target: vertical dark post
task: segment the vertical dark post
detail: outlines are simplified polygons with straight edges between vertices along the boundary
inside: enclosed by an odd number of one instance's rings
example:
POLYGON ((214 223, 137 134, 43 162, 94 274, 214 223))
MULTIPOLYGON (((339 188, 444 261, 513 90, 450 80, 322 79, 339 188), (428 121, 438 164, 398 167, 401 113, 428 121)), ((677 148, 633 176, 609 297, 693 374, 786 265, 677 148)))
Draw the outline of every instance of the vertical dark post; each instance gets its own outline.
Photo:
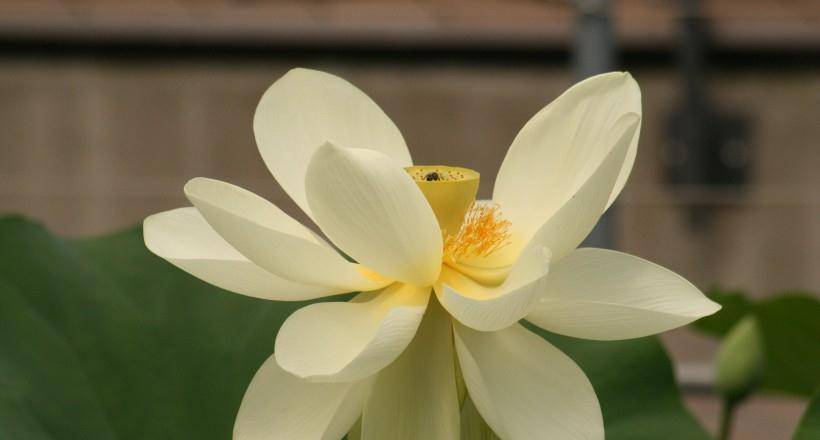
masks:
MULTIPOLYGON (((709 71, 709 28, 707 20, 700 11, 700 0, 678 0, 681 12, 680 25, 680 40, 677 53, 681 95, 668 123, 668 140, 663 154, 665 170, 668 183, 682 187, 690 186, 710 191, 721 186, 738 190, 747 181, 752 153, 750 143, 751 125, 746 115, 722 110, 712 99, 708 85, 709 71)), ((691 226, 700 228, 708 225, 715 211, 715 207, 693 203, 687 211, 691 226)))
POLYGON ((685 182, 691 184, 702 184, 708 181, 707 171, 709 143, 708 120, 710 107, 704 82, 705 68, 704 54, 705 50, 705 26, 699 12, 699 0, 681 0, 682 17, 681 28, 681 43, 678 50, 678 55, 683 82, 683 102, 680 114, 681 134, 683 144, 686 148, 687 160, 682 176, 685 182))
POLYGON ((575 26, 573 56, 575 74, 580 79, 613 70, 616 63, 614 37, 610 16, 610 0, 574 0, 577 16, 575 26))
MULTIPOLYGON (((573 59, 573 66, 576 77, 580 80, 598 74, 613 70, 616 65, 614 35, 610 18, 610 0, 574 0, 577 15, 574 36, 573 59)), ((590 246, 609 248, 614 247, 615 235, 615 205, 604 214, 595 228, 587 238, 584 244, 590 246)))

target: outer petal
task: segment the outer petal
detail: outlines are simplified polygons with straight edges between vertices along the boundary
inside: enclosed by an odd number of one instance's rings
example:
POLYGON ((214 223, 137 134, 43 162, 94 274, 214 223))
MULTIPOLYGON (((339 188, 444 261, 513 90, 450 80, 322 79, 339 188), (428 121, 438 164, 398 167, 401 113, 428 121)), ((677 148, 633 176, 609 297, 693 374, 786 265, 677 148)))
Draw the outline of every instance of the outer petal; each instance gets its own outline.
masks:
POLYGON ((721 307, 705 297, 697 288, 680 276, 660 266, 637 257, 610 250, 587 248, 576 250, 554 266, 547 282, 547 293, 527 319, 547 330, 575 337, 599 340, 614 340, 648 336, 687 324, 701 317, 715 313, 721 307))
MULTIPOLYGON (((551 250, 553 261, 558 261, 580 244, 594 227, 606 208, 607 201, 629 147, 631 140, 639 122, 637 116, 629 114, 623 117, 613 130, 621 133, 615 146, 573 196, 540 226, 529 240, 527 246, 544 246, 551 250)), ((525 241, 523 235, 514 235, 511 247, 521 246, 525 241)), ((521 234, 518 228, 514 233, 521 234)))
POLYGON ((413 341, 397 360, 378 373, 364 408, 362 423, 363 439, 375 439, 414 440, 418 439, 459 440, 459 403, 455 380, 453 343, 450 320, 443 309, 433 300, 429 305, 425 316, 413 341))
POLYGON ((267 166, 281 186, 306 213, 311 214, 305 194, 305 173, 310 159, 318 147, 327 142, 346 147, 363 148, 377 150, 389 156, 402 166, 411 166, 412 162, 404 140, 398 129, 378 105, 358 89, 343 79, 327 73, 304 69, 293 69, 273 84, 262 97, 254 117, 254 132, 260 152, 267 166))
MULTIPOLYGON (((539 112, 523 127, 510 148, 496 178, 493 199, 503 207, 505 214, 515 224, 523 226, 525 220, 532 219, 531 227, 537 227, 566 202, 590 176, 616 144, 622 132, 617 129, 617 123, 625 114, 641 114, 640 89, 629 73, 613 72, 592 77, 575 85, 539 112)), ((635 130, 627 141, 629 145, 625 158, 619 165, 619 174, 608 195, 607 207, 614 200, 626 182, 636 156, 639 130, 635 130)))
POLYGON ((495 331, 513 324, 528 315, 536 305, 543 291, 549 269, 550 251, 543 247, 532 247, 516 262, 505 281, 498 287, 488 287, 478 283, 457 271, 444 267, 440 281, 435 286, 436 295, 441 303, 453 317, 466 326, 482 331, 495 331))
POLYGON ((311 383, 295 377, 282 370, 272 355, 256 373, 245 394, 235 422, 233 439, 238 440, 260 440, 277 439, 300 440, 337 440, 343 437, 361 415, 363 400, 368 388, 368 382, 320 384, 311 383))
POLYGON ((517 324, 497 332, 478 332, 455 323, 455 341, 460 364, 470 397, 486 422, 500 438, 508 440, 559 439, 576 439, 591 440, 604 438, 602 415, 594 390, 583 372, 572 360, 546 341, 517 324))
POLYGON ((380 292, 362 295, 367 299, 361 302, 332 302, 309 305, 292 314, 281 327, 276 339, 276 358, 281 367, 292 374, 317 382, 348 382, 365 378, 377 372, 397 358, 412 340, 424 314, 430 294, 429 289, 395 283, 380 292))
POLYGON ((287 301, 311 299, 334 294, 343 293, 345 289, 299 283, 284 279, 268 272, 248 260, 231 246, 211 228, 198 211, 191 206, 155 214, 144 220, 143 232, 146 245, 153 253, 165 259, 181 269, 209 283, 230 291, 258 298, 287 301))
POLYGON ((417 285, 431 285, 439 275, 442 255, 442 238, 435 215, 420 190, 399 164, 383 154, 372 150, 348 149, 326 144, 317 150, 308 168, 306 178, 307 197, 317 223, 325 234, 345 252, 359 262, 390 278, 417 285))
POLYGON ((263 268, 282 277, 300 282, 340 288, 346 291, 364 291, 377 289, 386 286, 390 281, 374 274, 370 275, 359 265, 348 261, 308 229, 263 198, 235 185, 211 179, 194 178, 185 185, 186 195, 218 233, 245 256, 263 268))

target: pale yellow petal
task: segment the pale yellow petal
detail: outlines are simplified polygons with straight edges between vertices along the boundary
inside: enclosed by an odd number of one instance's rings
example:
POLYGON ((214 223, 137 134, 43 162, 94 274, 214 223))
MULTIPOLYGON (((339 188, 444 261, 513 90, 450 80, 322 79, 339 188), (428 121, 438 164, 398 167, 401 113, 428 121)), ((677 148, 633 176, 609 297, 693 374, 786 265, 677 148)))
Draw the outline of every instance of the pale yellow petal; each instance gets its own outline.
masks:
POLYGON ((395 360, 412 340, 424 314, 430 294, 431 289, 396 283, 378 292, 364 295, 365 301, 331 302, 310 305, 297 311, 285 321, 276 338, 276 357, 281 367, 294 375, 318 382, 348 382, 362 379, 374 374, 395 360))
POLYGON ((306 300, 345 292, 347 289, 293 282, 275 275, 263 269, 247 259, 215 232, 195 208, 187 207, 155 214, 145 219, 143 229, 145 243, 149 250, 183 270, 200 279, 221 288, 244 295, 265 299, 288 301, 306 300))
POLYGON ((416 184, 399 164, 384 154, 372 150, 343 148, 327 144, 317 150, 308 168, 306 179, 307 197, 317 223, 322 230, 340 249, 360 263, 389 278, 421 286, 430 286, 438 276, 442 258, 442 238, 434 213, 416 184))
POLYGON ((431 300, 424 318, 413 341, 395 361, 378 373, 373 383, 372 390, 365 404, 362 422, 362 434, 364 439, 414 440, 420 439, 459 440, 459 403, 456 387, 454 365, 454 353, 450 320, 446 313, 435 300, 431 300))
POLYGON ((233 440, 262 440, 277 439, 300 440, 338 440, 346 433, 361 415, 363 400, 369 386, 369 382, 320 384, 308 382, 291 375, 280 368, 272 355, 256 373, 245 394, 235 422, 233 440))
MULTIPOLYGON (((628 73, 612 72, 589 78, 575 85, 535 115, 520 131, 509 150, 496 178, 493 199, 503 207, 510 220, 526 227, 523 234, 529 234, 570 199, 599 166, 620 139, 622 132, 616 125, 627 114, 641 115, 641 99, 639 86, 628 73)), ((623 158, 617 166, 619 171, 613 186, 608 189, 606 206, 611 204, 625 184, 635 159, 640 129, 636 129, 626 141, 629 145, 623 158)))
POLYGON ((552 251, 552 261, 558 261, 578 246, 595 226, 606 208, 608 198, 615 182, 639 121, 636 115, 629 114, 620 119, 613 131, 621 133, 614 148, 610 150, 604 159, 589 177, 583 183, 569 200, 549 217, 534 233, 531 237, 527 238, 522 229, 513 224, 514 229, 511 248, 530 246, 545 247, 552 251))
POLYGON ((582 370, 567 356, 546 341, 517 324, 496 332, 478 332, 456 323, 454 327, 455 343, 461 367, 470 397, 486 422, 499 437, 505 440, 576 440, 595 440, 604 438, 602 414, 594 390, 582 370))
POLYGON ((586 248, 574 251, 554 266, 547 281, 546 295, 526 319, 550 331, 575 337, 600 340, 626 339, 647 336, 685 325, 699 318, 715 313, 721 307, 705 297, 696 287, 680 276, 660 266, 637 257, 610 250, 586 248))
POLYGON ((359 265, 348 261, 308 229, 265 199, 238 186, 212 179, 196 178, 188 182, 185 187, 186 195, 216 231, 229 243, 250 260, 272 273, 297 282, 328 286, 346 291, 358 291, 378 289, 390 283, 387 279, 371 275, 359 265))
POLYGON ((401 166, 411 166, 412 162, 402 135, 394 124, 372 99, 345 80, 327 73, 305 69, 293 69, 278 80, 264 93, 254 114, 253 128, 259 150, 267 166, 280 185, 306 213, 311 214, 305 194, 305 173, 309 162, 315 151, 327 141, 343 147, 374 149, 388 155, 401 166))

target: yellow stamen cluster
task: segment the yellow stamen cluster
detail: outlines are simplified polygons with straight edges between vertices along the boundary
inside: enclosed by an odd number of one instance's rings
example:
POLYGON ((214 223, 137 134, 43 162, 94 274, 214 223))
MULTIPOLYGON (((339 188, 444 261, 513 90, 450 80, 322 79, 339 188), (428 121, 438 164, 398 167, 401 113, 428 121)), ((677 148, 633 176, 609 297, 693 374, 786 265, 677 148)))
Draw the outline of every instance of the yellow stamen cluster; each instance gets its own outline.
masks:
POLYGON ((468 210, 460 229, 457 234, 449 234, 445 237, 444 248, 444 260, 450 263, 454 263, 466 257, 483 257, 490 254, 509 243, 510 234, 509 230, 511 223, 500 216, 500 209, 498 205, 473 203, 468 210))

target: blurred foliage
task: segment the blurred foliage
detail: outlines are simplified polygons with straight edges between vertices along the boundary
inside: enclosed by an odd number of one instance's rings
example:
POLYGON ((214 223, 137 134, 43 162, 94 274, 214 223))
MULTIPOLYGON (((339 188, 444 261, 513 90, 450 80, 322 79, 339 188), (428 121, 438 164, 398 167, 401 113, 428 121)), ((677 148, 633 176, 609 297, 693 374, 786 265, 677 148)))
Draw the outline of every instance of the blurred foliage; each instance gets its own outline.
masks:
POLYGON ((814 396, 802 417, 794 435, 793 440, 815 440, 820 439, 820 392, 814 396))
POLYGON ((740 401, 752 392, 760 383, 764 369, 764 354, 763 343, 758 324, 753 315, 749 314, 735 325, 729 332, 723 341, 717 355, 716 368, 716 385, 723 398, 730 402, 740 401))
MULTIPOLYGON (((0 219, 0 351, 0 438, 13 440, 68 439, 230 439, 235 413, 253 373, 273 351, 276 332, 286 317, 305 303, 269 302, 232 294, 200 282, 147 252, 139 228, 107 237, 70 241, 53 236, 37 224, 16 217, 0 219)), ((682 406, 668 358, 655 337, 619 342, 582 341, 537 331, 573 357, 586 372, 599 395, 609 440, 674 439, 698 440, 709 437, 682 406)))
POLYGON ((760 301, 752 301, 738 291, 724 291, 720 289, 713 289, 706 294, 725 308, 712 316, 701 319, 694 324, 694 328, 713 336, 724 337, 742 319, 747 316, 754 316, 758 324, 763 343, 765 369, 763 374, 762 389, 769 391, 786 393, 810 398, 820 387, 820 301, 807 292, 791 291, 781 293, 760 301))
POLYGON ((0 316, 5 328, 0 334, 0 364, 3 372, 0 394, 0 439, 137 439, 230 438, 233 420, 245 389, 255 371, 272 351, 277 329, 286 317, 303 304, 281 303, 272 308, 263 301, 225 293, 184 274, 145 250, 139 229, 105 238, 69 242, 53 236, 37 225, 15 218, 0 220, 0 316))

